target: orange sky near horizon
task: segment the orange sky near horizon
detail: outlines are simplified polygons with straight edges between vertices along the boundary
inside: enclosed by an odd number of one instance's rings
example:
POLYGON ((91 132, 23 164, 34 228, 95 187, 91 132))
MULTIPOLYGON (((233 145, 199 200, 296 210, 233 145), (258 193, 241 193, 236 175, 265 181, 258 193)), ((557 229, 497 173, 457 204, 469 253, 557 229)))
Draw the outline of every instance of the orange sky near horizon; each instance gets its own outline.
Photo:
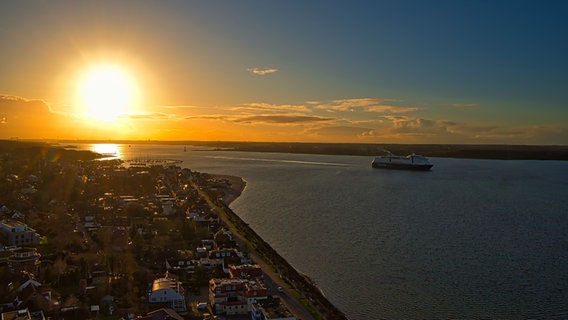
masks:
POLYGON ((514 8, 496 3, 489 11, 479 4, 469 4, 468 10, 457 4, 438 3, 432 6, 395 4, 388 2, 350 4, 332 1, 323 6, 317 4, 273 3, 260 6, 254 1, 221 4, 171 0, 165 3, 111 2, 81 3, 63 0, 54 2, 4 2, 0 4, 0 38, 4 44, 0 58, 0 139, 175 140, 382 143, 436 143, 547 144, 568 145, 567 66, 564 53, 568 53, 568 46, 557 41, 556 31, 567 25, 568 9, 564 12, 551 3, 535 8, 528 2, 514 8), (527 16, 542 21, 538 26, 527 27, 521 18, 527 16))

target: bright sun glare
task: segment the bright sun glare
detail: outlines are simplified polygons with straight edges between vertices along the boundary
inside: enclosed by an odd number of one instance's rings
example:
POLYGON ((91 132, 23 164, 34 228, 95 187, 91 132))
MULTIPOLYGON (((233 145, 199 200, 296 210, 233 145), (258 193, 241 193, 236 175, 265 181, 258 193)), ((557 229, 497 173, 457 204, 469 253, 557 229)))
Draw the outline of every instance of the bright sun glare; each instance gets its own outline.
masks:
POLYGON ((128 74, 123 69, 113 66, 99 66, 87 72, 80 84, 80 95, 81 103, 87 116, 100 120, 111 121, 116 119, 122 114, 128 112, 133 101, 134 89, 134 85, 128 74))

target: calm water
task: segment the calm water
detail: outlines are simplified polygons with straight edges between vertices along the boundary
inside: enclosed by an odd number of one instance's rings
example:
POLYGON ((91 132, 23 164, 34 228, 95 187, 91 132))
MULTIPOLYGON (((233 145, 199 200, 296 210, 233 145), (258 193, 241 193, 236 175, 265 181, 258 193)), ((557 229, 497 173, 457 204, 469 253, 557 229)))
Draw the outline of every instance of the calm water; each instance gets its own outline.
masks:
POLYGON ((133 146, 120 148, 121 158, 149 156, 184 160, 183 166, 196 171, 241 176, 248 182, 245 192, 230 207, 294 266, 315 280, 328 298, 352 319, 465 318, 504 318, 508 319, 545 318, 568 318, 568 162, 548 161, 509 161, 432 158, 433 172, 413 172, 370 169, 370 157, 199 151, 183 152, 183 146, 133 146))

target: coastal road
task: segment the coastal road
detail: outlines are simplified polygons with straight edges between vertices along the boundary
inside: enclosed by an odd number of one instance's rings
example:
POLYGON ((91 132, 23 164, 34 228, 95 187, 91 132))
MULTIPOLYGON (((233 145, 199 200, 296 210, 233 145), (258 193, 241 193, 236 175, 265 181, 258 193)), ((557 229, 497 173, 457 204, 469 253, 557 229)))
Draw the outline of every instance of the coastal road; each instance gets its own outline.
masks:
MULTIPOLYGON (((252 247, 249 246, 250 250, 249 255, 253 262, 259 265, 265 274, 264 282, 266 287, 270 289, 272 294, 279 295, 281 300, 297 319, 308 320, 313 320, 314 318, 294 296, 291 291, 280 278, 280 275, 274 271, 271 266, 267 264, 264 260, 259 257, 252 247), (278 286, 282 288, 282 293, 277 290, 278 286)), ((230 230, 235 235, 237 235, 239 246, 244 246, 246 244, 237 230, 230 230)))
MULTIPOLYGON (((273 270, 272 267, 259 256, 256 251, 233 224, 228 220, 226 214, 219 214, 220 219, 222 219, 226 227, 233 235, 240 248, 245 248, 247 246, 249 255, 252 261, 260 266, 265 275, 264 281, 266 286, 271 289, 271 293, 275 295, 279 295, 282 302, 298 320, 314 320, 314 318, 310 312, 298 301, 284 282, 280 277, 280 275, 273 270), (283 292, 279 292, 276 288, 281 287, 283 292)), ((207 193, 200 189, 197 185, 192 185, 206 200, 211 208, 215 208, 219 212, 224 212, 225 209, 212 201, 207 193)))

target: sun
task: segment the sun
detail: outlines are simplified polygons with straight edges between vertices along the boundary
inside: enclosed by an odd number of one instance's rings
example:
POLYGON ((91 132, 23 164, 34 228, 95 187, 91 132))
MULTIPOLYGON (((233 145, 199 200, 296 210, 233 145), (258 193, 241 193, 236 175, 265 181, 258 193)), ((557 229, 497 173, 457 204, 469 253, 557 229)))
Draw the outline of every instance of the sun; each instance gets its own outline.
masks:
POLYGON ((100 120, 111 121, 116 119, 121 115, 127 113, 131 109, 134 98, 135 86, 129 75, 123 68, 110 65, 101 65, 92 68, 86 72, 79 85, 79 97, 84 112, 88 117, 100 120))

